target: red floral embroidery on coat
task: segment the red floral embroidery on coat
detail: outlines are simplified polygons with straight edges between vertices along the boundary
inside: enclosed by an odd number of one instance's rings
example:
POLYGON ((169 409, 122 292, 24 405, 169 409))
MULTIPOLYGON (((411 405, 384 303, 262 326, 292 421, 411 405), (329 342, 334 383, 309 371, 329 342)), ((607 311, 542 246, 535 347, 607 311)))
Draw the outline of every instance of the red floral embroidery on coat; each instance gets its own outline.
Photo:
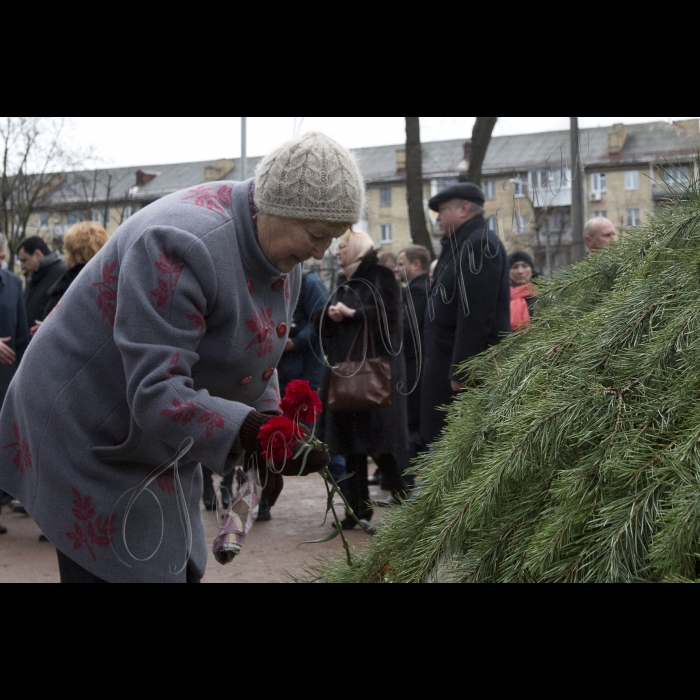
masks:
POLYGON ((13 463, 15 467, 21 474, 24 477, 27 470, 32 467, 32 457, 29 444, 21 438, 19 427, 17 423, 14 423, 13 430, 16 442, 5 446, 1 449, 6 450, 15 449, 15 454, 13 458, 13 463))
POLYGON ((164 494, 169 495, 176 495, 176 488, 173 476, 169 473, 166 473, 157 478, 156 482, 159 488, 164 494))
POLYGON ((201 339, 204 335, 206 331, 206 323, 204 317, 198 310, 194 315, 190 316, 188 320, 197 328, 199 329, 199 338, 201 339))
POLYGON ((167 409, 161 412, 161 416, 166 417, 171 417, 174 423, 182 423, 183 426, 188 424, 194 420, 197 414, 197 410, 193 402, 182 402, 178 398, 173 399, 173 409, 167 409))
POLYGON ((185 198, 185 200, 194 200, 194 204, 216 212, 225 215, 226 213, 222 206, 230 206, 232 202, 232 186, 223 185, 216 190, 214 187, 206 186, 202 186, 189 190, 190 196, 185 198))
POLYGON ((159 257, 156 267, 164 277, 160 277, 158 283, 158 287, 150 293, 156 299, 158 308, 165 306, 169 300, 173 297, 182 272, 184 268, 184 263, 176 256, 170 256, 166 248, 163 253, 159 257))
POLYGON ((260 359, 273 352, 273 336, 275 329, 275 324, 272 317, 273 313, 273 308, 267 310, 261 309, 259 313, 254 311, 254 318, 245 322, 250 332, 254 334, 254 338, 246 348, 247 351, 257 344, 257 354, 260 359))
POLYGON ((266 399, 261 402, 264 404, 269 404, 274 407, 276 411, 279 411, 281 402, 282 400, 280 392, 278 387, 273 388, 276 398, 266 399))
POLYGON ((169 380, 173 379, 175 375, 180 373, 181 371, 179 364, 181 356, 179 352, 175 353, 172 359, 167 372, 166 379, 169 380))
POLYGON ((116 514, 109 518, 100 516, 95 519, 96 512, 89 497, 83 498, 77 489, 73 488, 74 500, 72 512, 76 520, 74 524, 74 531, 66 534, 67 538, 72 542, 74 551, 81 550, 85 545, 94 562, 98 561, 94 548, 104 548, 110 545, 112 535, 116 532, 115 526, 116 514))
POLYGON ((47 320, 53 317, 54 315, 58 310, 62 303, 62 299, 57 302, 57 303, 53 309, 49 314, 47 317, 47 320))
POLYGON ((104 264, 102 270, 102 281, 92 285, 100 290, 98 298, 98 308, 102 313, 102 319, 110 321, 111 326, 115 324, 116 313, 117 291, 116 286, 118 282, 118 276, 116 272, 118 261, 104 264))
POLYGON ((225 425, 223 417, 215 413, 205 412, 199 420, 198 424, 206 424, 206 434, 207 438, 211 438, 213 436, 215 429, 223 429, 225 425))

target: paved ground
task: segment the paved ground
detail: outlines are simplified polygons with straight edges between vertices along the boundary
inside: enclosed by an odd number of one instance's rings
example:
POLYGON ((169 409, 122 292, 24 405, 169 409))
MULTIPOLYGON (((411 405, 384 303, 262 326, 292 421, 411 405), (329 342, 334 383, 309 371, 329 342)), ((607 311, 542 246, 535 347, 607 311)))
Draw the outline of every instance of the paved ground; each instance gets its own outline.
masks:
MULTIPOLYGON (((343 552, 340 539, 322 545, 300 546, 302 542, 320 539, 330 533, 330 525, 320 529, 325 514, 326 494, 322 479, 316 475, 303 479, 287 479, 285 491, 273 512, 273 522, 255 525, 249 536, 243 554, 227 567, 220 567, 211 555, 204 583, 275 583, 285 581, 285 572, 300 573, 304 562, 313 562, 316 557, 343 552)), ((0 536, 0 583, 59 583, 55 550, 51 544, 39 544, 40 531, 30 518, 13 514, 4 509, 0 521, 8 528, 9 534, 0 536)), ((216 514, 204 513, 209 547, 218 533, 216 514)), ((367 546, 368 538, 364 533, 357 531, 347 534, 352 547, 356 552, 367 546)), ((378 490, 373 490, 373 497, 381 500, 389 495, 378 490)))

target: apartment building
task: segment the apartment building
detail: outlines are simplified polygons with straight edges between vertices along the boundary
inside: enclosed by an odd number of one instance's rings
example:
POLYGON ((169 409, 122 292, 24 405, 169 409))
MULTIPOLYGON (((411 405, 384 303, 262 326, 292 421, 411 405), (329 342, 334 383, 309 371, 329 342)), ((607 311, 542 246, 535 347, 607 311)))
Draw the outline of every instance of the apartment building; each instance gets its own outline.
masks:
MULTIPOLYGON (((509 250, 523 249, 533 253, 541 270, 556 269, 570 263, 571 245, 572 172, 568 131, 498 137, 492 140, 484 167, 484 186, 489 226, 498 232, 509 250)), ((585 170, 586 217, 608 216, 622 232, 637 225, 672 192, 681 190, 698 176, 698 154, 700 150, 700 120, 670 124, 665 122, 582 129, 580 158, 585 170)), ((101 221, 110 233, 135 212, 171 192, 218 180, 241 180, 241 161, 222 159, 217 161, 76 172, 56 176, 56 185, 43 200, 27 234, 39 233, 56 246, 69 226, 86 219, 101 221)), ((411 243, 406 192, 406 146, 396 145, 356 150, 368 189, 368 202, 365 220, 359 223, 385 251, 397 253, 411 243)), ((471 144, 465 139, 423 143, 424 191, 425 207, 438 251, 440 234, 427 204, 431 196, 458 181, 460 174, 468 169, 471 144)), ((247 173, 253 173, 260 159, 249 158, 247 173)))

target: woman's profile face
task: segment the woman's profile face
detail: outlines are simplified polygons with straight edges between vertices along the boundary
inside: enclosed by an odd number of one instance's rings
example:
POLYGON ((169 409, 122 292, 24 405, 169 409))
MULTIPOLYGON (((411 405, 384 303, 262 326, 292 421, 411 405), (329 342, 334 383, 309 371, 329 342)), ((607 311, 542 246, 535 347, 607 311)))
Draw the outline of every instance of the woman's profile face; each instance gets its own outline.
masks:
POLYGON ((323 259, 328 249, 339 232, 337 227, 320 222, 304 222, 269 216, 262 214, 258 218, 259 239, 260 245, 268 260, 282 273, 290 273, 296 266, 313 258, 319 261, 323 259))
POLYGON ((533 268, 523 262, 518 262, 511 268, 510 275, 511 283, 515 286, 522 286, 528 284, 532 281, 533 273, 533 268))

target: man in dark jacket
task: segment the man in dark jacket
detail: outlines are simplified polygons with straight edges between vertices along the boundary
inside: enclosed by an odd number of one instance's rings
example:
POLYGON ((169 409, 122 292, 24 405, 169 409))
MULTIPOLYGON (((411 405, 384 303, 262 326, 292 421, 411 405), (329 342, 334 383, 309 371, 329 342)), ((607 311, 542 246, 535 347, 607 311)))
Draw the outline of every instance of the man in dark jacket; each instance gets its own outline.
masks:
MULTIPOLYGON (((3 402, 8 389, 29 342, 29 335, 20 278, 5 270, 0 270, 0 407, 3 402)), ((0 259, 7 250, 7 242, 5 237, 0 234, 0 259)), ((4 493, 0 490, 0 509, 7 500, 4 493)), ((6 529, 0 524, 0 534, 6 534, 6 529)))
POLYGON ((500 342, 503 336, 511 331, 509 271, 506 250, 496 233, 490 232, 484 216, 485 195, 479 187, 466 183, 444 190, 430 201, 431 210, 439 213, 438 221, 446 238, 436 271, 425 322, 425 352, 422 391, 421 433, 425 444, 430 445, 438 439, 446 424, 446 415, 437 409, 450 403, 456 393, 464 389, 457 374, 459 365, 500 342))
POLYGON ((36 326, 36 322, 43 322, 46 317, 46 308, 50 298, 49 291, 63 276, 66 272, 67 268, 58 251, 51 253, 45 241, 39 237, 33 237, 24 241, 19 247, 18 256, 23 271, 27 279, 25 294, 25 299, 27 318, 30 327, 36 326))
MULTIPOLYGON (((402 474, 408 468, 410 461, 425 449, 420 433, 421 403, 421 385, 420 378, 423 356, 423 346, 424 324, 428 303, 430 285, 429 272, 431 261, 430 251, 421 246, 411 246, 399 254, 398 263, 400 281, 408 284, 403 290, 403 322, 404 336, 403 345, 406 364, 407 379, 405 391, 411 392, 408 397, 408 422, 410 446, 408 455, 401 460, 402 474)), ((412 477, 405 478, 408 486, 412 486, 412 477)))

